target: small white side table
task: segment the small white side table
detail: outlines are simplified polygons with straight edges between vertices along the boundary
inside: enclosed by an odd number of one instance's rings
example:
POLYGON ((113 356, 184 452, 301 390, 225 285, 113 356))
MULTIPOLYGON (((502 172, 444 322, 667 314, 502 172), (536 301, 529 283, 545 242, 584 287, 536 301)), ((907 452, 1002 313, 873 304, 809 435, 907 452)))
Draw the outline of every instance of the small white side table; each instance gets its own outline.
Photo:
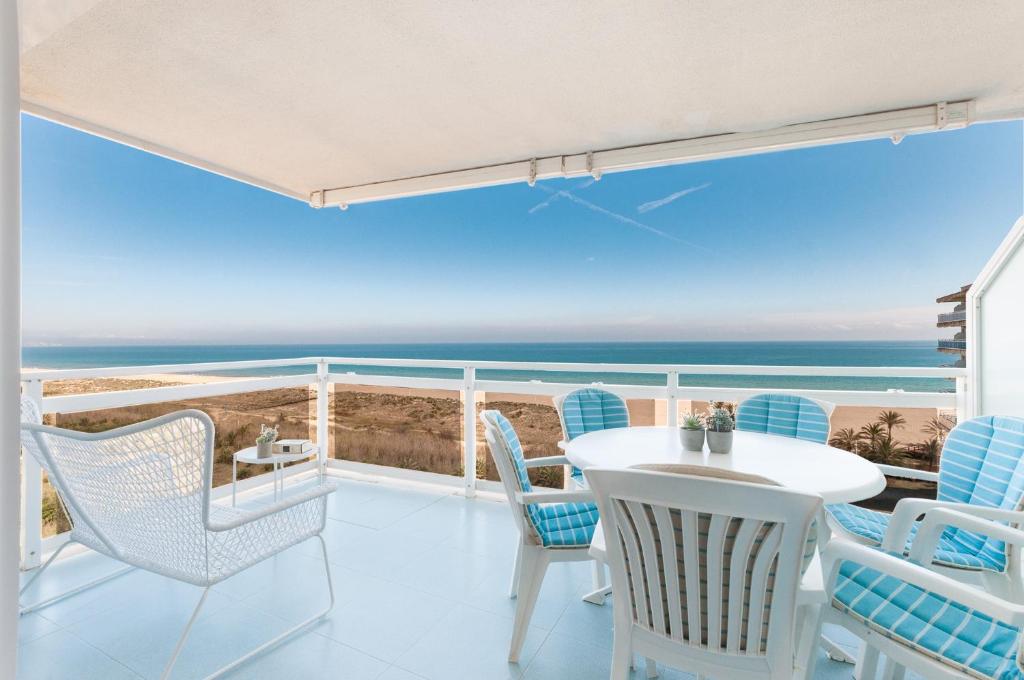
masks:
POLYGON ((274 454, 269 457, 261 458, 257 457, 257 447, 253 446, 238 451, 233 455, 232 470, 232 507, 236 502, 237 466, 239 462, 256 465, 273 465, 274 501, 278 500, 283 492, 283 483, 284 479, 283 468, 285 464, 304 460, 319 456, 319 447, 314 444, 311 449, 302 453, 290 454, 274 454))

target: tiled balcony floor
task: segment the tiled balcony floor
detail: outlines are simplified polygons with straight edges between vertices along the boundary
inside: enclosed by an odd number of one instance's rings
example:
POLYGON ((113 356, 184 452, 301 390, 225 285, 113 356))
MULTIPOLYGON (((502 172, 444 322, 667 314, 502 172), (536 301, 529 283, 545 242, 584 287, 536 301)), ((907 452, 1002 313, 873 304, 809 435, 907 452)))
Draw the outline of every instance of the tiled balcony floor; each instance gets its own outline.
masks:
MULTIPOLYGON (((326 538, 337 597, 333 613, 317 626, 236 671, 231 678, 343 678, 347 680, 485 680, 510 678, 574 680, 608 678, 612 633, 611 601, 602 608, 579 600, 591 588, 588 563, 556 564, 549 570, 519 665, 505 663, 515 602, 506 597, 516 535, 507 505, 486 499, 467 500, 443 490, 344 480, 330 501, 326 538)), ((88 680, 157 679, 200 593, 200 589, 138 570, 21 619, 18 677, 23 680, 46 678, 88 680)), ((174 678, 200 678, 323 607, 327 593, 317 543, 309 541, 216 586, 178 662, 174 678)), ((56 594, 112 568, 113 563, 92 553, 62 560, 43 576, 38 594, 56 594)), ((821 657, 816 678, 851 678, 853 668, 821 657)), ((663 668, 665 680, 693 677, 688 674, 663 668)), ((840 631, 832 631, 837 641, 853 642, 840 631)))

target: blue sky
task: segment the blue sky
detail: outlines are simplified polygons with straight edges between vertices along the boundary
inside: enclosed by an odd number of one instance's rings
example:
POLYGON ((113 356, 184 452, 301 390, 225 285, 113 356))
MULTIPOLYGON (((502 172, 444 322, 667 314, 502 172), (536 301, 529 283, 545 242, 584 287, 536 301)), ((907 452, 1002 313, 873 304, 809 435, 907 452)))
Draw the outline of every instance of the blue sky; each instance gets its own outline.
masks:
POLYGON ((1023 209, 1022 128, 1019 122, 972 126, 966 130, 908 137, 898 147, 884 140, 607 175, 599 182, 581 179, 514 185, 317 211, 301 203, 27 116, 24 120, 24 334, 26 344, 172 342, 206 343, 596 340, 919 339, 937 337, 934 298, 972 280, 1023 209))

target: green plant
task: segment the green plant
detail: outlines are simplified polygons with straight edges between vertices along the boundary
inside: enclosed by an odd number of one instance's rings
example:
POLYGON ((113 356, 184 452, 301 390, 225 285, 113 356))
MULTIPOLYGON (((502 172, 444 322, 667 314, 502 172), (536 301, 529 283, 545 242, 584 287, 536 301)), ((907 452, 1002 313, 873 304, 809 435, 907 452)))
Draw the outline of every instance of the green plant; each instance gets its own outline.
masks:
POLYGON ((733 416, 726 408, 713 408, 708 413, 705 419, 708 430, 716 432, 730 432, 734 429, 735 423, 733 416))
POLYGON ((700 416, 692 413, 686 413, 683 418, 683 423, 682 425, 683 429, 694 430, 699 430, 704 428, 704 422, 700 416))
POLYGON ((256 437, 256 442, 260 444, 271 443, 277 440, 278 432, 278 428, 277 424, 272 427, 262 424, 260 434, 256 437))

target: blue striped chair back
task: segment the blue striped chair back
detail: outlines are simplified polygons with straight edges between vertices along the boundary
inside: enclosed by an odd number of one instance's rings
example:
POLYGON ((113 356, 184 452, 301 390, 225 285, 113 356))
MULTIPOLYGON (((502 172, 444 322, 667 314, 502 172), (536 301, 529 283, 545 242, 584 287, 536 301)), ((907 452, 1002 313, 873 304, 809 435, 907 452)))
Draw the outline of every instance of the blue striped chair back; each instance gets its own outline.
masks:
MULTIPOLYGON (((525 523, 524 528, 537 543, 547 548, 576 548, 589 546, 599 517, 596 506, 592 503, 571 503, 532 503, 521 506, 525 523)), ((528 474, 522 445, 512 425, 505 416, 496 410, 488 410, 481 413, 481 418, 493 436, 495 445, 490 447, 511 504, 515 510, 517 492, 529 492, 533 490, 528 474)))
MULTIPOLYGON (((941 454, 937 498, 941 501, 967 503, 978 506, 1012 510, 1021 509, 1024 496, 1024 419, 1004 416, 984 416, 968 420, 958 425, 949 434, 941 454)), ((960 529, 949 528, 943 536, 998 565, 1005 565, 1006 549, 1003 542, 960 529)))
MULTIPOLYGON (((485 422, 493 428, 500 437, 500 445, 514 473, 514 479, 510 480, 501 479, 506 486, 511 484, 514 491, 529 492, 533 490, 526 466, 523 448, 514 428, 510 422, 499 410, 486 410, 480 413, 485 422)), ((497 456, 500 452, 492 451, 492 455, 497 456)), ((499 465, 499 474, 503 466, 499 465)))
POLYGON ((737 411, 736 428, 740 430, 773 434, 822 443, 827 443, 830 428, 828 415, 823 407, 813 400, 794 395, 776 394, 766 393, 749 398, 740 404, 737 411))
POLYGON ((567 394, 561 401, 559 413, 566 438, 570 440, 589 432, 629 426, 629 417, 626 402, 620 397, 605 390, 594 388, 583 388, 567 394))

